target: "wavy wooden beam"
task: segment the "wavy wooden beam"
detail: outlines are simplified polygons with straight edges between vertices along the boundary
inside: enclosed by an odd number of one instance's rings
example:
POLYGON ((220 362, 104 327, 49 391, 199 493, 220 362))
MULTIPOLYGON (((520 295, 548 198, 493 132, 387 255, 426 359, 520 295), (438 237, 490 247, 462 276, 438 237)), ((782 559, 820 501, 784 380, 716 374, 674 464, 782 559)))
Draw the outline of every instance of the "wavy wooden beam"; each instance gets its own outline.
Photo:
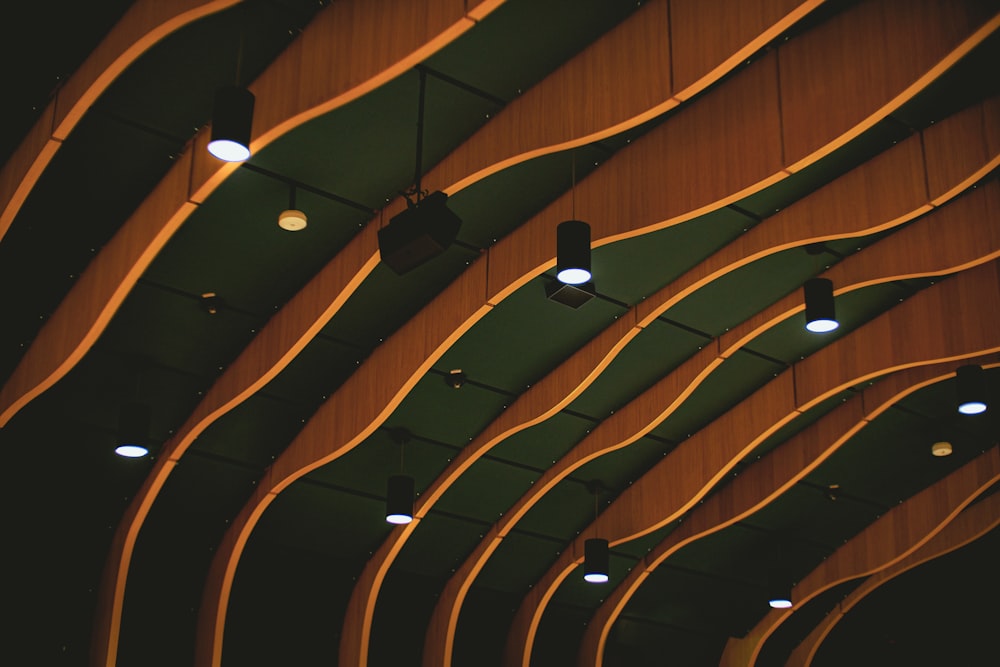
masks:
POLYGON ((428 180, 446 185, 443 189, 451 195, 499 171, 525 160, 595 142, 635 127, 660 116, 715 84, 822 4, 826 0, 756 0, 740 3, 739 8, 719 0, 655 0, 645 3, 623 21, 545 79, 545 85, 528 90, 522 103, 509 105, 454 153, 454 158, 443 162, 428 174, 428 180), (537 122, 547 117, 558 118, 558 122, 537 122))
MULTIPOLYGON (((450 194, 504 167, 546 153, 593 141, 638 125, 677 102, 704 89, 824 1, 756 0, 760 11, 755 18, 734 23, 734 12, 707 11, 681 12, 680 28, 697 29, 706 39, 696 62, 714 64, 713 69, 680 92, 674 101, 663 95, 651 95, 671 79, 664 30, 655 31, 665 13, 666 0, 656 0, 639 10, 646 22, 632 23, 633 32, 621 31, 575 59, 575 63, 556 72, 555 84, 533 89, 506 108, 497 125, 506 129, 498 133, 491 124, 427 175, 424 182, 450 194), (579 117, 578 128, 585 136, 565 136, 562 123, 538 124, 533 111, 540 107, 561 118, 579 117), (586 105, 576 103, 577 97, 565 95, 565 85, 587 85, 600 92, 586 105), (470 164, 477 164, 477 175, 456 185, 451 179, 457 171, 465 177, 470 164), (633 38, 636 24, 654 31, 651 42, 633 38), (608 62, 627 64, 631 75, 623 78, 608 62), (609 105, 595 105, 594 98, 614 100, 609 105), (721 27, 717 37, 706 27, 721 27), (762 33, 752 31, 762 25, 762 33)), ((282 59, 309 63, 301 82, 293 64, 281 72, 287 76, 263 77, 251 87, 258 97, 265 96, 269 102, 255 111, 253 149, 257 149, 292 128, 348 100, 337 90, 329 90, 328 81, 312 72, 314 60, 333 61, 330 67, 360 86, 351 94, 354 98, 378 85, 364 80, 365 60, 357 61, 353 41, 332 39, 325 44, 308 43, 319 30, 313 29, 290 47, 293 54, 282 59), (294 101, 282 107, 274 105, 275 98, 294 101)), ((96 297, 94 285, 71 291, 71 297, 56 312, 72 311, 59 319, 55 334, 49 334, 43 354, 29 351, 17 370, 15 383, 0 390, 0 428, 22 407, 65 375, 90 347, 139 275, 134 270, 117 286, 100 283, 109 301, 96 297)), ((192 184, 190 203, 201 203, 233 169, 232 165, 221 168, 203 155, 208 138, 207 129, 195 137, 196 163, 191 170, 192 184)), ((161 235, 152 239, 153 246, 142 248, 137 243, 150 238, 140 223, 125 223, 134 236, 127 253, 146 265, 193 209, 183 204, 172 214, 168 203, 166 212, 155 208, 143 212, 171 215, 161 235)), ((468 21, 480 21, 504 0, 480 0, 465 2, 468 21)), ((91 273, 105 271, 120 277, 120 258, 101 252, 91 273)), ((377 41, 376 29, 362 19, 351 24, 351 33, 359 40, 377 41)), ((454 3, 450 0, 432 0, 427 20, 433 22, 454 3)), ((343 25, 353 21, 349 7, 341 6, 335 12, 343 25)), ((401 14, 400 3, 388 2, 374 12, 401 14)), ((384 210, 389 216, 404 208, 402 198, 392 201, 384 210)), ((691 64, 680 59, 676 67, 690 71, 691 64)), ((406 14, 411 21, 426 20, 421 16, 406 14)), ((404 9, 419 10, 419 4, 404 9)), ((455 28, 465 30, 471 23, 455 28)))
MULTIPOLYGON (((1000 322, 1000 311, 985 314, 979 310, 1000 307, 1000 293, 997 289, 998 265, 994 262, 961 273, 931 287, 819 351, 779 375, 676 448, 627 489, 561 553, 559 558, 530 590, 516 614, 508 639, 504 665, 527 667, 542 614, 561 582, 582 562, 584 540, 598 535, 615 544, 641 537, 672 522, 692 508, 762 441, 813 405, 863 381, 909 367, 954 360, 1000 350, 990 328, 1000 322), (921 332, 904 341, 893 333, 900 331, 921 332), (940 321, 941 327, 927 328, 926 321, 940 321), (982 306, 973 304, 969 298, 983 298, 982 306)), ((586 439, 596 438, 610 418, 594 429, 586 439)))
MULTIPOLYGON (((358 271, 352 274, 349 269, 346 269, 339 261, 334 263, 336 269, 332 270, 325 270, 323 275, 319 276, 316 284, 324 284, 324 288, 328 294, 333 294, 332 299, 340 298, 336 295, 344 296, 344 284, 335 286, 343 289, 338 290, 335 288, 331 290, 330 283, 331 279, 330 277, 332 273, 339 272, 340 275, 351 275, 359 280, 359 275, 364 271, 358 271)), ((363 248, 366 242, 370 248, 375 248, 370 240, 360 241, 356 244, 353 244, 346 254, 348 256, 358 256, 354 254, 359 248, 363 248)), ((192 195, 192 199, 197 201, 204 196, 203 190, 198 190, 192 195)), ((289 325, 286 319, 275 323, 275 327, 284 326, 289 325)), ((201 172, 195 167, 194 172, 196 175, 196 181, 201 180, 201 172)), ((138 527, 133 526, 129 528, 132 531, 133 537, 128 539, 134 539, 134 534, 138 527)), ((467 285, 468 289, 479 289, 476 285, 467 285)), ((282 348, 278 354, 280 355, 285 353, 286 349, 282 348)), ((118 584, 122 586, 125 584, 123 578, 118 584)), ((365 252, 361 251, 356 254, 363 256, 365 252)), ((371 260, 372 255, 368 255, 368 260, 371 260)), ((310 323, 316 323, 315 318, 310 323)), ((956 53, 951 56, 959 57, 956 53)))
MULTIPOLYGON (((637 306, 641 321, 628 333, 628 341, 649 323, 701 287, 764 256, 820 238, 845 238, 897 226, 926 211, 925 162, 920 152, 921 137, 915 136, 831 183, 792 206, 766 220, 637 306), (866 201, 870 192, 895 179, 908 185, 905 189, 896 188, 897 198, 870 205, 856 205, 850 214, 826 216, 835 201, 866 201)), ((594 433, 554 466, 509 510, 452 576, 439 598, 424 647, 450 654, 463 600, 476 576, 513 526, 553 485, 595 457, 634 442, 657 423, 707 375, 754 336, 801 310, 797 293, 778 303, 784 308, 752 319, 727 334, 727 344, 700 352, 656 386, 663 394, 644 394, 641 404, 670 407, 666 413, 647 412, 639 416, 635 410, 619 411, 600 426, 616 430, 606 439, 594 433)), ((880 265, 881 257, 896 254, 883 243, 862 256, 878 255, 870 266, 857 268, 863 281, 882 274, 872 271, 881 266, 901 269, 897 275, 962 267, 994 258, 981 249, 990 246, 991 231, 981 228, 978 208, 965 217, 962 211, 935 220, 949 222, 959 216, 965 233, 958 232, 954 241, 963 250, 943 255, 941 263, 925 262, 904 269, 897 259, 880 265)), ((981 129, 963 133, 947 130, 958 146, 980 147, 986 130, 981 129)), ((984 173, 1000 162, 1000 152, 984 166, 965 162, 964 166, 975 175, 984 173)), ((977 107, 942 123, 967 127, 966 114, 979 118, 983 110, 977 107)), ((928 242, 927 222, 912 225, 923 233, 915 243, 928 242)), ((443 659, 438 653, 425 656, 425 663, 433 664, 443 659)), ((385 567, 376 555, 374 567, 385 567)), ((988 209, 985 201, 977 200, 979 208, 988 209)), ((605 342, 594 340, 584 350, 605 342)), ((467 464, 464 460, 450 464, 457 467, 467 464)), ((846 264, 851 268, 857 261, 857 256, 846 264)), ((956 174, 957 180, 968 180, 956 174)))
MULTIPOLYGON (((307 324, 296 323, 289 327, 288 318, 283 318, 253 342, 237 362, 227 370, 179 433, 166 444, 161 461, 119 529, 120 536, 113 554, 120 562, 128 560, 140 524, 156 494, 178 458, 201 432, 216 418, 240 402, 278 373, 309 339, 320 329, 367 275, 377 262, 377 255, 368 256, 367 261, 355 257, 354 250, 375 247, 371 233, 350 247, 341 257, 355 258, 349 261, 349 270, 344 271, 341 263, 327 271, 296 297, 289 311, 295 313, 310 307, 313 315, 307 324), (316 297, 321 288, 330 294, 331 281, 342 289, 330 298, 332 303, 323 303, 322 297, 316 297), (351 275, 350 270, 360 265, 361 269, 351 275), (324 309, 316 315, 317 307, 324 309)), ((482 18, 489 3, 481 3, 476 9, 475 18, 482 18)), ((124 577, 118 577, 117 588, 124 587, 124 577)), ((200 190, 192 199, 200 200, 205 195, 200 190)), ((636 91, 645 87, 633 84, 636 91)), ((754 46, 743 46, 742 52, 754 46)), ((127 571, 119 565, 118 571, 127 571)), ((651 76, 663 74, 655 71, 651 76)), ((525 100, 533 99, 526 94, 525 100)), ((505 149, 510 142, 504 142, 505 149)))
MULTIPOLYGON (((613 625, 633 597, 653 571, 679 550, 695 541, 731 526, 765 507, 816 469, 850 439, 891 406, 921 388, 954 376, 954 364, 934 364, 907 369, 892 375, 892 380, 876 390, 870 387, 837 407, 753 464, 685 516, 684 522, 646 555, 639 566, 633 568, 605 599, 588 624, 578 654, 578 666, 601 667, 608 635, 613 625), (886 396, 886 386, 892 387, 891 396, 886 396)), ((995 356, 979 359, 985 364, 999 365, 995 356)))
POLYGON ((822 621, 793 651, 786 663, 786 667, 806 667, 811 664, 821 644, 844 616, 872 592, 884 584, 912 569, 964 547, 990 532, 1000 524, 1000 494, 993 494, 966 509, 928 542, 904 559, 889 567, 882 570, 871 576, 842 601, 822 621))
POLYGON ((890 510, 838 549, 798 583, 791 591, 798 607, 785 610, 771 610, 745 638, 731 638, 723 652, 719 667, 751 666, 755 664, 763 644, 774 631, 798 609, 811 599, 838 584, 871 574, 899 563, 925 545, 980 495, 1000 479, 1000 446, 994 446, 958 470, 890 510))
POLYGON ((237 4, 240 0, 138 0, 125 13, 82 64, 57 91, 27 135, 0 171, 0 240, 5 236, 21 207, 63 143, 85 114, 118 76, 142 55, 169 34, 206 16, 237 4))
MULTIPOLYGON (((360 442, 363 437, 359 437, 355 436, 348 443, 345 448, 342 448, 339 452, 334 454, 337 456, 346 451, 360 442)), ((333 460, 333 455, 330 457, 326 458, 322 461, 318 462, 310 460, 304 464, 311 467, 308 469, 312 469, 312 466, 320 465, 333 460)), ((234 569, 236 560, 234 553, 230 558, 231 563, 229 567, 234 569)), ((255 515, 246 514, 247 518, 252 522, 256 521, 256 517, 259 517, 258 513, 255 518, 255 515)), ((414 373, 416 374, 410 376, 410 382, 414 381, 413 378, 418 377, 421 372, 419 369, 414 373)), ((305 470, 304 468, 303 470, 290 472, 289 474, 295 475, 299 475, 304 474, 305 470)), ((249 522, 244 525, 243 530, 248 530, 252 527, 249 522)), ((317 427, 316 433, 319 433, 323 427, 317 427)), ((270 502, 270 499, 263 499, 259 502, 270 502)), ((915 183, 919 181, 922 182, 921 178, 914 180, 915 183)), ((232 576, 223 574, 225 573, 220 573, 219 576, 232 576)), ((360 630, 357 634, 364 636, 360 630)), ((352 619, 356 616, 351 615, 352 619)), ((484 310, 479 312, 485 312, 484 310)), ((235 541, 234 544, 238 544, 235 541)), ((305 445, 302 447, 306 447, 305 445)))
MULTIPOLYGON (((395 0, 377 5, 356 0, 343 0, 323 9, 298 38, 251 86, 258 100, 255 111, 253 151, 259 150, 291 128, 362 95, 406 71, 474 25, 474 21, 500 4, 500 0, 486 0, 475 6, 476 15, 466 14, 462 0, 426 0, 420 4, 395 0), (382 30, 393 30, 394 40, 374 39, 382 30)), ((92 345, 142 272, 197 205, 237 167, 211 159, 205 147, 210 129, 198 134, 193 149, 187 151, 83 275, 29 351, 2 392, 1 426, 22 406, 62 376, 92 345), (51 347, 47 355, 38 343, 44 338, 51 347)), ((112 666, 116 662, 125 587, 131 555, 144 517, 183 452, 213 420, 245 399, 272 378, 319 332, 326 320, 270 322, 241 355, 236 371, 220 378, 177 435, 166 446, 117 529, 104 574, 99 599, 92 664, 112 666)), ((323 276, 325 281, 314 281, 293 298, 293 308, 324 312, 329 318, 378 263, 367 248, 376 244, 374 228, 364 230, 340 255, 341 263, 323 276), (331 299, 329 281, 335 282, 334 295, 331 299)))
MULTIPOLYGON (((255 153, 296 126, 355 99, 408 70, 474 26, 476 17, 465 13, 463 0, 422 0, 418 3, 394 0, 373 3, 360 0, 341 0, 323 9, 263 74, 250 87, 256 98, 251 148, 255 153), (395 26, 392 40, 378 39, 379 32, 395 26)), ((199 132, 171 169, 86 269, 45 324, 0 392, 0 428, 19 410, 65 375, 86 353, 106 327, 139 277, 184 221, 239 165, 220 162, 206 152, 211 129, 208 125, 199 132)), ((474 8, 479 17, 501 4, 503 0, 484 0, 474 8)), ((351 269, 352 276, 363 270, 364 261, 351 269)))

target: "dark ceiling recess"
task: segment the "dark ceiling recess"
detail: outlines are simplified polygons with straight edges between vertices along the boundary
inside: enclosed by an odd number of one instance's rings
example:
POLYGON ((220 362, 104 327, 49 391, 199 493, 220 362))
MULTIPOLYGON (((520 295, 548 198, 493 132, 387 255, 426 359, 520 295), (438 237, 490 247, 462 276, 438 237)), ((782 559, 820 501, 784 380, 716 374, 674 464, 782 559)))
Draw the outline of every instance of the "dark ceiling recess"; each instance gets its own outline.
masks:
POLYGON ((999 578, 1000 380, 1000 78, 1000 2, 828 2, 708 3, 691 0, 138 1, 5 6, 8 122, 0 131, 0 275, 7 309, 0 335, 0 442, 8 475, 2 493, 9 565, 7 651, 39 663, 111 666, 299 664, 545 667, 992 664, 999 578), (255 95, 250 159, 228 165, 208 155, 214 91, 235 82, 255 95), (559 225, 572 220, 588 228, 578 249, 590 274, 577 285, 560 282, 559 225), (817 285, 836 330, 807 331, 817 285), (960 413, 967 378, 985 411, 960 413), (584 581, 586 555, 607 571, 606 583, 584 581), (768 608, 772 585, 791 593, 791 609, 768 608), (132 459, 114 453, 126 439, 149 450, 132 459), (393 526, 385 517, 398 500, 411 522, 393 526))

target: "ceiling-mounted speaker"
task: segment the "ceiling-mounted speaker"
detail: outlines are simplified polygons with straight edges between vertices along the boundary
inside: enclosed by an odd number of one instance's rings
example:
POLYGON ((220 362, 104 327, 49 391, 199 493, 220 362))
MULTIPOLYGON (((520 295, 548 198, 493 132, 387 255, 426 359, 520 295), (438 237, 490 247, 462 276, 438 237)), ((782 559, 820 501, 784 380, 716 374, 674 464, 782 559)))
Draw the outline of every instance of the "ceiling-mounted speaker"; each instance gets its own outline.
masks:
POLYGON ((378 241, 381 258, 395 273, 402 275, 440 254, 454 242, 461 224, 461 219, 446 207, 447 194, 437 191, 425 197, 392 218, 387 226, 378 231, 378 241))

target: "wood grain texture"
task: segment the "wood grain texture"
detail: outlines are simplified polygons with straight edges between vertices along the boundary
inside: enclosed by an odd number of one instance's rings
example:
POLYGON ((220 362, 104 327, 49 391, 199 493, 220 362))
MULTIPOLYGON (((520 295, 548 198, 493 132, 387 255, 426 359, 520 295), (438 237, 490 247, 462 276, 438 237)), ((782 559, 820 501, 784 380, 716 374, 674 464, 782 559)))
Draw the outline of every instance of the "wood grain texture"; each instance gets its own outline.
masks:
MULTIPOLYGON (((1000 213, 1000 185, 994 182, 971 192, 946 206, 923 216, 889 236, 835 264, 820 276, 834 281, 835 297, 869 286, 896 280, 946 275, 994 260, 1000 255, 1000 232, 992 225, 983 223, 1000 213)), ((804 310, 802 290, 796 290, 720 336, 722 354, 728 357, 764 331, 789 318, 799 316, 804 310)))
POLYGON ((1000 494, 993 494, 967 508, 924 545, 901 561, 872 575, 838 604, 791 653, 786 663, 787 667, 806 667, 811 664, 822 643, 841 619, 870 594, 893 579, 921 565, 955 551, 975 541, 1000 525, 1000 494))
MULTIPOLYGON (((186 449, 209 424, 272 379, 329 320, 379 261, 374 226, 353 239, 337 262, 319 274, 290 302, 286 317, 272 320, 217 383, 177 435, 163 447, 162 455, 117 529, 102 579, 95 632, 93 664, 115 664, 128 567, 138 532, 161 487, 186 449)), ((38 337, 46 347, 32 347, 0 394, 5 411, 0 417, 0 424, 58 379, 88 350, 145 268, 201 200, 236 168, 206 156, 207 131, 201 132, 176 165, 85 272, 38 337), (89 326, 82 340, 77 340, 83 326, 89 326), (61 351, 69 350, 68 359, 60 360, 61 351)), ((349 42, 343 31, 380 26, 400 33, 400 40, 386 46, 385 40, 377 40, 377 54, 357 59, 349 71, 339 71, 340 80, 320 76, 323 95, 339 89, 341 101, 383 81, 387 71, 413 66, 412 59, 426 57, 428 49, 437 49, 472 24, 459 13, 455 25, 445 23, 462 5, 461 0, 434 0, 427 5, 427 21, 417 22, 415 34, 412 12, 420 10, 410 3, 408 11, 392 13, 393 2, 380 2, 372 15, 365 13, 376 4, 336 3, 339 12, 349 11, 352 21, 339 24, 321 23, 308 26, 302 36, 317 49, 338 35, 349 42), (384 68, 368 70, 372 81, 359 79, 366 68, 384 68), (399 23, 383 23, 391 14, 399 23), (391 63, 393 54, 405 64, 391 63), (306 37, 323 30, 319 39, 306 37)), ((276 77, 286 76, 307 53, 290 49, 258 79, 265 88, 276 77)), ((255 118, 255 129, 264 119, 290 112, 286 105, 275 113, 265 100, 255 118)), ((266 139, 256 138, 256 149, 277 136, 273 128, 266 139)), ((299 108, 299 121, 319 111, 299 108)), ((218 653, 205 659, 218 659, 218 653)))
POLYGON ((891 0, 887 2, 862 2, 814 28, 800 39, 793 40, 779 48, 785 160, 796 170, 799 161, 818 151, 828 152, 825 136, 848 136, 866 129, 889 113, 895 99, 925 75, 933 75, 949 54, 969 52, 965 40, 974 37, 985 21, 994 23, 997 17, 986 16, 987 3, 970 2, 948 3, 931 0, 891 0), (842 104, 830 104, 831 99, 843 100, 842 104), (880 109, 870 116, 868 109, 880 109))
MULTIPOLYGON (((752 260, 814 238, 830 238, 836 234, 848 236, 899 225, 927 210, 919 136, 891 149, 892 157, 881 156, 861 167, 861 175, 851 174, 801 201, 798 205, 766 220, 749 233, 636 307, 642 318, 640 326, 662 313, 690 292, 707 273, 714 279, 752 260), (858 205, 860 213, 853 215, 845 208, 842 215, 824 216, 832 200, 877 199, 872 188, 890 180, 893 173, 903 173, 905 185, 906 197, 896 196, 891 204, 858 205), (758 250, 757 254, 747 253, 747 238, 758 250), (903 208, 903 199, 914 209, 907 211, 903 208), (876 215, 892 216, 887 220, 876 215)), ((533 505, 544 492, 570 472, 599 454, 628 444, 654 425, 648 421, 649 415, 638 416, 636 411, 625 409, 601 424, 597 431, 613 431, 620 438, 587 439, 548 471, 503 519, 450 579, 439 599, 425 645, 424 664, 443 664, 449 657, 464 593, 516 520, 533 505)), ((690 364, 691 372, 685 376, 686 363, 671 381, 693 382, 698 373, 707 373, 727 355, 715 355, 715 361, 708 352, 690 364)), ((669 401, 662 396, 651 401, 654 405, 668 405, 669 401)), ((611 169, 614 164, 610 160, 603 169, 611 169)), ((687 461, 676 465, 698 465, 687 461)), ((754 415, 765 414, 761 411, 749 411, 754 415)), ((636 505, 642 505, 645 499, 637 499, 636 505)), ((682 492, 676 500, 683 502, 682 492)))
MULTIPOLYGON (((846 401, 745 469, 736 477, 685 516, 683 523, 646 555, 638 567, 632 569, 607 597, 587 624, 577 661, 578 667, 603 665, 604 647, 611 628, 630 600, 653 571, 683 547, 740 521, 763 508, 812 472, 873 419, 866 409, 877 415, 921 387, 955 376, 952 364, 934 364, 908 369, 893 375, 896 393, 881 397, 883 403, 875 407, 871 387, 846 401)), ((983 357, 976 361, 985 361, 994 357, 983 357)))
POLYGON ((1000 479, 1000 446, 994 446, 974 460, 899 505, 895 506, 838 549, 793 587, 792 595, 797 607, 785 610, 772 610, 744 638, 728 640, 720 662, 721 667, 754 666, 764 641, 786 620, 812 598, 840 583, 872 574, 901 562, 930 541, 980 495, 1000 479))
POLYGON ((101 95, 122 72, 159 41, 174 31, 203 17, 230 7, 241 0, 140 0, 133 4, 81 65, 58 90, 30 131, 0 171, 0 240, 5 235, 27 197, 64 141, 101 95))
POLYGON ((964 272, 933 286, 791 367, 692 437, 684 441, 622 493, 589 527, 585 528, 527 594, 517 613, 508 637, 504 665, 528 667, 537 630, 547 602, 561 582, 582 560, 582 541, 597 534, 614 544, 639 537, 675 520, 696 503, 760 442, 821 397, 827 398, 865 378, 909 367, 995 352, 1000 349, 984 318, 1000 326, 1000 308, 990 307, 999 297, 996 262, 964 272), (951 300, 957 304, 939 326, 929 330, 922 345, 902 345, 882 334, 887 328, 896 327, 896 332, 906 332, 925 323, 928 312, 951 300), (803 393, 802 378, 818 367, 826 371, 821 380, 810 379, 810 389, 803 393), (991 314, 983 315, 974 301, 982 297, 991 314), (877 348, 871 354, 859 355, 858 347, 877 348), (882 372, 872 372, 876 364, 882 372))
POLYGON ((675 88, 683 100, 704 89, 699 84, 704 77, 710 77, 717 68, 729 71, 758 50, 775 40, 798 20, 824 3, 822 2, 800 2, 793 0, 756 0, 734 3, 723 0, 670 0, 671 39, 674 57, 672 74, 675 88), (752 44, 753 51, 741 49, 748 44, 752 44))

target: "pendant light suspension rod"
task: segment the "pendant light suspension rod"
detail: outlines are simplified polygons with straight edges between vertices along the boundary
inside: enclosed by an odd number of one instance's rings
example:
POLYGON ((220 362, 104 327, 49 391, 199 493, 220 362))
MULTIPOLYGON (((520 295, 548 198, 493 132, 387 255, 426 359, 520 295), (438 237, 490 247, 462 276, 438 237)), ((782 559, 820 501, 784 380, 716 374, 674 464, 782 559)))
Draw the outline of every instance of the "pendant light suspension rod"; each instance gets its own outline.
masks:
POLYGON ((421 198, 422 158, 425 103, 426 79, 426 72, 422 68, 418 70, 419 76, 419 89, 418 106, 416 152, 414 180, 416 194, 416 201, 419 202, 421 198))
POLYGON ((576 220, 575 209, 575 151, 571 151, 571 219, 576 220))
POLYGON ((236 64, 234 85, 238 87, 240 84, 246 30, 247 20, 247 11, 245 3, 240 6, 239 35, 236 64))

